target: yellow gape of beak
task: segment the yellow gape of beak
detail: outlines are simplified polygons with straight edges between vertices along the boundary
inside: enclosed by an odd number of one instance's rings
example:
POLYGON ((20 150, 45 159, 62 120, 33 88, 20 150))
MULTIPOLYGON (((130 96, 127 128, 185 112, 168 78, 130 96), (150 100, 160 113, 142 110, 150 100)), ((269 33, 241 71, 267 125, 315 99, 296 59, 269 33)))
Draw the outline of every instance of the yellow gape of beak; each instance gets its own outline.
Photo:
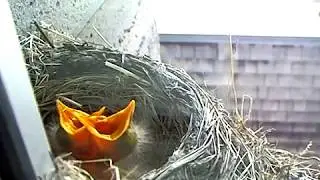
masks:
POLYGON ((102 107, 99 111, 95 112, 90 115, 86 113, 79 110, 73 109, 65 105, 59 100, 57 100, 56 103, 59 115, 60 123, 61 126, 65 131, 68 135, 71 142, 71 150, 74 156, 80 159, 92 159, 103 158, 108 155, 111 159, 116 153, 117 149, 116 145, 116 141, 127 131, 130 126, 133 115, 135 108, 135 101, 133 100, 129 103, 127 107, 120 111, 108 117, 101 115, 105 112, 105 107, 102 107))

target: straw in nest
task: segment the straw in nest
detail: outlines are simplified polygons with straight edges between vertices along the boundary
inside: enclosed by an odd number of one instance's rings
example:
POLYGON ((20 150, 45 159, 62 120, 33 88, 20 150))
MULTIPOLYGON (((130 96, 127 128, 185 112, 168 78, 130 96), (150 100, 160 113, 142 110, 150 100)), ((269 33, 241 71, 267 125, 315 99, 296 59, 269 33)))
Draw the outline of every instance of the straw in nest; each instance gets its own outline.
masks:
POLYGON ((194 81, 184 70, 153 60, 148 57, 138 57, 102 46, 66 41, 63 45, 53 48, 46 42, 34 35, 21 40, 26 56, 26 61, 33 84, 34 89, 53 150, 57 156, 63 152, 56 144, 55 139, 57 128, 57 116, 54 102, 57 97, 64 97, 72 100, 88 111, 93 111, 105 104, 110 111, 114 111, 128 103, 132 99, 136 99, 137 105, 134 120, 136 131, 138 135, 138 146, 131 155, 115 164, 119 167, 122 178, 133 179, 231 179, 296 179, 300 177, 306 179, 318 179, 320 174, 319 168, 319 158, 302 154, 295 154, 275 148, 269 144, 265 136, 265 132, 255 132, 244 126, 243 122, 231 117, 225 109, 221 100, 209 94, 194 81))

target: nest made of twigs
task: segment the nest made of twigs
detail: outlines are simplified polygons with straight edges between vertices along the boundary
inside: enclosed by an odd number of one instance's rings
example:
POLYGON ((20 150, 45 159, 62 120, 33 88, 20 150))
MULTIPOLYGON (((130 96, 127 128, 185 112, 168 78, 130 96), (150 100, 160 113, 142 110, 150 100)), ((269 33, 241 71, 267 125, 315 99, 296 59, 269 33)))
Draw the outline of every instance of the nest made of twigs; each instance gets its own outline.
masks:
POLYGON ((58 47, 52 48, 49 43, 42 40, 33 34, 31 38, 22 40, 27 64, 37 100, 46 128, 51 145, 56 154, 61 153, 59 147, 55 145, 54 135, 57 127, 57 116, 55 106, 55 99, 59 97, 65 97, 74 101, 83 109, 87 111, 93 111, 104 104, 111 113, 122 107, 132 99, 137 100, 137 105, 134 120, 139 142, 135 151, 124 160, 116 164, 122 173, 122 177, 129 179, 228 179, 292 179, 300 177, 308 179, 319 179, 319 159, 315 157, 306 157, 301 154, 294 154, 283 150, 277 149, 269 144, 264 132, 255 132, 244 126, 243 122, 231 117, 225 109, 221 100, 211 95, 201 87, 183 70, 147 57, 138 57, 102 46, 68 41, 58 47))

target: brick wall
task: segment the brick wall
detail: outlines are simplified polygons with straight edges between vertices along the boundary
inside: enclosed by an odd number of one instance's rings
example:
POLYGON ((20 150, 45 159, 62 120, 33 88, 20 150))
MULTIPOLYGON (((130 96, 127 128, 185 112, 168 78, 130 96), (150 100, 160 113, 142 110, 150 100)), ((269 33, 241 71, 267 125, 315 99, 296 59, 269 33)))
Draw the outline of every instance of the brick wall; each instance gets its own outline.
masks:
MULTIPOLYGON (((248 125, 254 129, 262 126, 266 128, 274 128, 275 130, 269 134, 270 141, 278 144, 279 147, 288 149, 292 151, 299 151, 305 148, 309 141, 313 140, 313 147, 310 149, 320 151, 320 40, 303 38, 299 39, 281 38, 239 38, 235 40, 233 46, 235 54, 235 78, 239 101, 244 94, 250 95, 254 99, 251 118, 248 125)), ((202 85, 207 87, 215 95, 223 99, 228 109, 232 109, 234 104, 228 93, 230 81, 230 61, 228 53, 229 49, 228 41, 227 37, 213 36, 208 37, 175 35, 170 36, 160 35, 161 49, 161 56, 163 61, 183 68, 202 85)))

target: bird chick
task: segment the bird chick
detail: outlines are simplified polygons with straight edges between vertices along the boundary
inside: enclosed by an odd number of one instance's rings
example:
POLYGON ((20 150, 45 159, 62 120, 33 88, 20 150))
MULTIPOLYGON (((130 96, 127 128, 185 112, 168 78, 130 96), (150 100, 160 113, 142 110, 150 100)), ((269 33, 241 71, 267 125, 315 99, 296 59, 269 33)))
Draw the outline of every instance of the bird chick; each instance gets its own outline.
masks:
POLYGON ((69 107, 65 105, 59 100, 57 100, 56 105, 58 110, 60 125, 63 131, 59 130, 57 134, 63 143, 61 145, 70 150, 75 158, 82 160, 90 160, 104 158, 110 158, 115 162, 128 155, 137 143, 136 133, 127 130, 130 128, 131 122, 135 108, 135 101, 133 100, 129 103, 127 107, 120 111, 108 117, 102 115, 105 110, 104 106, 98 111, 91 114, 75 109, 69 107))

